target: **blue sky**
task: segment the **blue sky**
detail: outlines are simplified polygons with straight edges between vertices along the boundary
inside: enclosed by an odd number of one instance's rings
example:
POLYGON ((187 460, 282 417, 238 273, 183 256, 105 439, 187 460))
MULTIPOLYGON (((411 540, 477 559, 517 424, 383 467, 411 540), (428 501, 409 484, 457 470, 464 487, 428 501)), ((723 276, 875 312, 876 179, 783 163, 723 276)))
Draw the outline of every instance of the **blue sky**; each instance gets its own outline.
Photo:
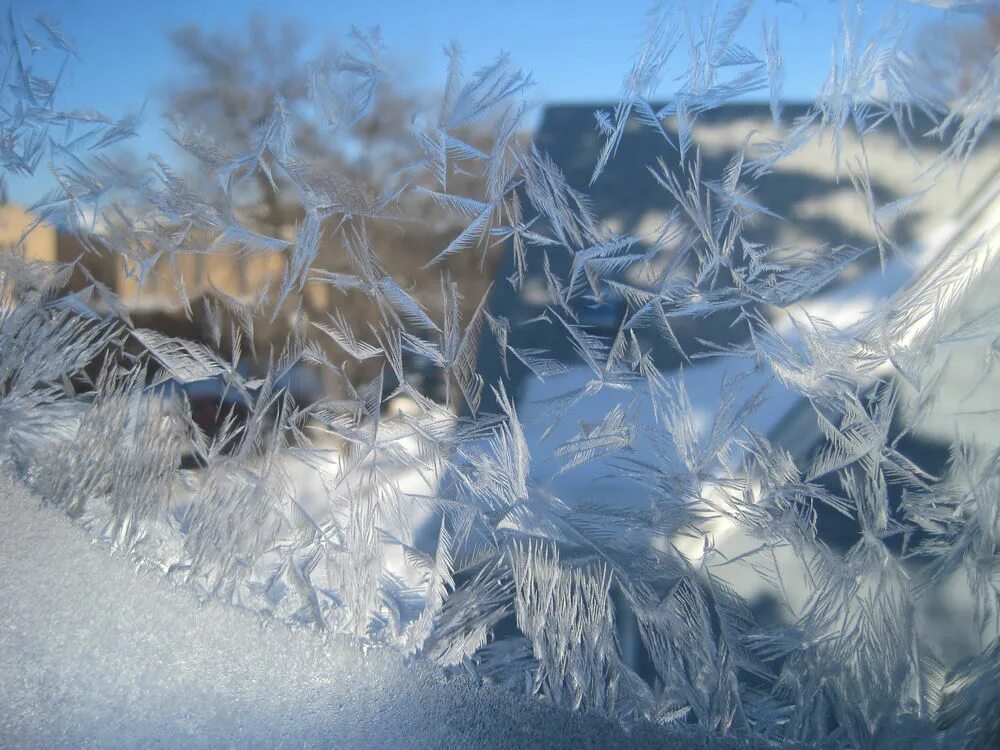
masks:
MULTIPOLYGON (((166 83, 177 78, 177 60, 168 41, 169 30, 192 23, 213 30, 242 27, 251 14, 298 20, 306 27, 317 50, 326 39, 342 39, 352 24, 364 28, 379 25, 398 76, 410 76, 413 83, 432 91, 443 81, 445 64, 442 47, 454 38, 464 47, 470 69, 493 58, 501 50, 509 52, 517 65, 532 72, 537 83, 533 97, 538 101, 598 101, 614 99, 643 34, 645 15, 650 3, 643 0, 592 1, 495 0, 491 2, 428 1, 324 0, 237 2, 233 0, 175 0, 149 3, 142 0, 24 0, 13 7, 16 15, 27 18, 39 12, 56 20, 75 43, 82 59, 73 63, 61 87, 60 105, 68 108, 87 107, 118 117, 146 106, 141 136, 130 143, 141 154, 170 148, 163 134, 162 103, 158 95, 166 83)), ((760 48, 761 23, 764 17, 778 20, 786 69, 785 98, 813 98, 829 70, 831 44, 836 35, 839 3, 833 0, 799 0, 800 8, 785 0, 759 0, 741 30, 742 43, 755 50, 760 48)), ((27 201, 42 190, 37 180, 10 181, 10 197, 27 201)), ((865 5, 875 18, 889 5, 889 0, 869 0, 865 5)), ((905 6, 915 24, 929 17, 930 11, 905 6)))

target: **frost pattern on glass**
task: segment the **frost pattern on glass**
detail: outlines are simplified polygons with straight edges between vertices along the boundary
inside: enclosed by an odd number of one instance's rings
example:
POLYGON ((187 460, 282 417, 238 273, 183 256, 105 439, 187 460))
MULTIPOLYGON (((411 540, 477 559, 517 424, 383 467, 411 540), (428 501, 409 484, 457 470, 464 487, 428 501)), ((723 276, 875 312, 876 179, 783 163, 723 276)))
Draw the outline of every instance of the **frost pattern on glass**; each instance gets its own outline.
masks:
MULTIPOLYGON (((582 184, 522 132, 531 80, 504 56, 468 74, 458 45, 447 48, 448 72, 438 110, 414 113, 409 137, 417 157, 374 186, 314 165, 297 149, 294 112, 279 93, 244 142, 227 144, 178 120, 171 135, 198 167, 192 171, 155 156, 138 174, 101 153, 134 133, 136 122, 57 107, 58 66, 74 52, 67 35, 46 19, 6 23, 0 158, 7 174, 50 168, 59 185, 32 213, 76 235, 81 257, 43 262, 25 254, 28 230, 0 255, 0 449, 9 469, 115 549, 202 593, 285 621, 412 653, 572 708, 768 739, 867 747, 890 741, 988 746, 1000 733, 998 573, 1000 453, 996 444, 954 434, 943 471, 919 465, 904 449, 906 435, 935 413, 952 351, 974 352, 977 388, 991 381, 1000 327, 996 303, 967 308, 998 276, 993 209, 999 198, 995 172, 1000 54, 960 92, 935 83, 907 43, 905 8, 878 20, 847 1, 828 79, 814 102, 800 108, 782 100, 784 59, 775 23, 765 22, 757 50, 734 42, 754 3, 746 0, 705 11, 668 3, 655 9, 615 106, 592 113, 593 156, 582 184), (805 153, 825 161, 858 226, 818 246, 761 240, 756 228, 800 222, 765 203, 805 153), (639 131, 658 142, 631 178, 652 177, 663 212, 642 231, 615 229, 593 197, 639 131), (928 602, 954 586, 967 588, 978 652, 957 664, 928 633, 928 602), (238 299, 207 279, 194 295, 181 268, 225 252, 281 268, 256 294, 238 299), (210 324, 212 342, 186 340, 140 325, 132 313, 154 280, 210 324), (426 216, 444 217, 452 239, 401 267, 378 243, 391 227, 402 238, 426 216), (270 236, 240 196, 293 195, 300 218, 292 236, 270 236), (959 189, 969 206, 935 216, 936 231, 907 239, 899 229, 915 211, 959 189), (215 383, 229 406, 211 435, 198 424, 192 387, 215 383), (453 263, 480 263, 497 247, 505 254, 498 273, 471 298, 453 263), (885 186, 883 153, 889 144, 913 160, 915 180, 902 195, 885 186), (91 269, 110 258, 132 279, 139 297, 127 300, 91 269), (438 374, 442 392, 434 399, 408 378, 413 357, 438 374), (750 93, 767 103, 751 118, 724 114, 750 93), (293 393, 304 372, 327 384, 314 399, 293 393), (365 300, 370 317, 348 316, 337 304, 348 295, 365 300), (282 344, 262 352, 260 330, 282 325, 282 344), (830 542, 830 523, 848 524, 848 544, 830 542), (712 136, 753 120, 722 149, 712 136), (325 266, 323 247, 336 246, 341 264, 325 266), (248 376, 243 360, 252 356, 269 366, 248 376), (306 297, 319 288, 327 301, 319 313, 306 297)), ((349 51, 310 67, 309 97, 328 138, 347 137, 376 110, 387 69, 378 33, 355 32, 349 51)))

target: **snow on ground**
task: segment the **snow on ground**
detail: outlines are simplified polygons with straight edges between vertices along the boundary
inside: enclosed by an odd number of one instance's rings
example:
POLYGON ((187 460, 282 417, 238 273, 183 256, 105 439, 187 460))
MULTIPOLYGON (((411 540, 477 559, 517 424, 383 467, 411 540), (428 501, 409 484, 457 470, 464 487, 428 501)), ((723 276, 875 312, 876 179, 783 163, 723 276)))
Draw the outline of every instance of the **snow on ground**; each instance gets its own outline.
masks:
MULTIPOLYGON (((648 496, 648 489, 623 476, 613 467, 620 463, 620 454, 615 458, 597 459, 560 474, 561 463, 553 453, 556 448, 579 433, 582 425, 597 424, 617 405, 627 409, 630 424, 636 428, 637 437, 629 456, 641 461, 656 461, 656 456, 649 444, 648 435, 663 432, 664 426, 656 422, 649 396, 640 389, 628 391, 607 387, 585 397, 566 411, 555 427, 545 434, 553 420, 546 412, 552 408, 546 401, 584 387, 594 376, 588 368, 573 367, 563 374, 529 382, 517 407, 531 455, 533 476, 568 502, 597 493, 624 503, 642 504, 648 496)), ((717 358, 703 361, 681 372, 665 373, 668 378, 681 377, 699 429, 704 432, 708 430, 715 415, 724 388, 736 389, 735 404, 742 404, 751 399, 759 389, 766 388, 766 401, 746 420, 746 426, 761 432, 767 432, 799 401, 798 396, 761 372, 752 372, 752 362, 730 358, 717 358)))
POLYGON ((474 683, 470 677, 446 677, 426 662, 407 662, 387 649, 362 652, 350 643, 322 639, 311 631, 288 629, 221 603, 198 604, 192 593, 152 573, 137 574, 131 564, 94 543, 59 510, 40 506, 40 500, 10 478, 0 475, 0 595, 5 611, 0 623, 0 747, 328 747, 332 748, 515 747, 628 747, 746 748, 739 740, 711 740, 700 735, 643 725, 626 734, 610 721, 557 709, 540 701, 474 683))
MULTIPOLYGON (((564 473, 558 473, 561 463, 553 452, 582 429, 580 425, 597 424, 616 406, 627 409, 629 422, 636 430, 636 441, 627 454, 632 459, 653 465, 663 462, 652 448, 649 436, 663 431, 664 425, 657 425, 648 394, 607 388, 586 397, 570 408, 550 433, 545 435, 552 419, 545 416, 547 400, 585 386, 592 375, 587 368, 575 367, 563 374, 529 383, 518 409, 532 458, 533 477, 570 505, 590 501, 607 501, 611 497, 618 505, 640 507, 649 504, 649 488, 621 472, 623 451, 598 458, 564 473)), ((751 400, 760 389, 764 389, 765 401, 746 418, 745 426, 765 434, 775 427, 788 412, 800 402, 800 397, 761 371, 754 371, 750 361, 725 357, 701 361, 685 370, 666 374, 668 378, 682 378, 696 424, 704 436, 710 429, 724 391, 734 396, 734 404, 741 405, 751 400)), ((702 540, 686 535, 679 535, 671 542, 689 558, 699 557, 703 550, 702 540)), ((722 517, 707 523, 706 531, 718 541, 732 531, 732 525, 722 517)))

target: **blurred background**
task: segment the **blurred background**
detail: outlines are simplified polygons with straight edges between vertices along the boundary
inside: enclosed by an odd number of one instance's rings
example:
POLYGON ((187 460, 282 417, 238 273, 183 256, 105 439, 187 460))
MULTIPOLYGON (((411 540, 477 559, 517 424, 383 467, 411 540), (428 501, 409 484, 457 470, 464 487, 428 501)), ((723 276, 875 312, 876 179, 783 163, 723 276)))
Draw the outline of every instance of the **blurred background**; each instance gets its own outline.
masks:
MULTIPOLYGON (((469 71, 492 61, 501 51, 532 77, 528 110, 518 123, 523 140, 534 137, 576 188, 590 195, 600 218, 614 232, 650 239, 674 206, 644 169, 660 156, 677 161, 649 132, 630 132, 610 173, 593 188, 587 184, 600 147, 592 111, 612 108, 643 33, 647 3, 623 2, 611 9, 599 3, 321 3, 83 3, 37 0, 19 11, 42 22, 32 33, 55 37, 71 54, 51 61, 59 109, 99 112, 117 121, 115 144, 101 156, 139 185, 156 169, 151 156, 160 156, 200 189, 210 191, 185 145, 201 134, 230 151, 245 151, 268 120, 277 96, 285 103, 295 144, 317 172, 326 171, 370 196, 406 179, 402 172, 422 157, 412 114, 437 107, 447 70, 447 46, 461 44, 469 71), (310 93, 330 62, 359 43, 351 31, 373 35, 386 71, 368 116, 332 138, 310 93)), ((217 329, 228 298, 249 302, 285 270, 282 252, 240 254, 215 246, 190 249, 173 265, 137 256, 131 269, 118 255, 87 252, 49 211, 49 224, 34 230, 25 247, 34 258, 69 262, 81 257, 86 273, 75 274, 78 287, 91 275, 116 292, 139 326, 210 343, 231 355, 217 329)), ((459 284, 465 321, 490 289, 492 312, 508 318, 532 319, 545 300, 528 301, 537 279, 516 300, 503 280, 512 270, 500 240, 449 257, 442 268, 421 269, 465 227, 464 218, 414 191, 406 192, 405 220, 370 222, 371 242, 385 268, 438 321, 441 317, 440 269, 459 284)), ((943 14, 936 4, 876 2, 865 5, 872 27, 902 12, 908 20, 906 44, 940 89, 957 98, 987 67, 1000 37, 1000 10, 988 3, 943 14)), ((874 237, 857 218, 852 186, 818 148, 793 163, 794 175, 775 180, 760 202, 789 222, 761 221, 754 239, 781 244, 861 243, 874 237)), ((737 31, 736 43, 758 50, 767 19, 787 61, 781 98, 790 105, 786 122, 801 114, 824 85, 842 18, 839 2, 757 2, 737 31)), ((234 194, 235 210, 262 235, 293 240, 304 214, 289 180, 260 171, 234 194)), ((706 174, 719 172, 750 130, 768 131, 764 90, 745 94, 746 105, 721 108, 699 123, 694 139, 703 152, 706 174)), ((17 240, 61 178, 39 151, 34 169, 11 170, 3 187, 2 241, 17 240)), ((362 334, 375 314, 371 300, 357 291, 340 292, 328 283, 307 283, 301 305, 306 321, 324 324, 331 309, 362 334)), ((903 153, 909 145, 885 131, 877 156, 875 195, 883 203, 906 196, 920 169, 903 153)), ((960 192, 942 191, 941 202, 923 202, 924 224, 953 214, 992 167, 985 156, 976 160, 960 192)), ((293 324, 290 315, 257 323, 245 368, 258 371, 265 364, 269 345, 281 345, 293 324)), ((342 247, 327 234, 321 239, 315 266, 336 273, 350 270, 342 247)), ((410 358, 413 375, 427 394, 439 399, 443 384, 419 358, 410 358)), ((615 327, 620 301, 611 299, 583 312, 598 327, 615 327)), ((466 143, 488 153, 496 123, 491 121, 461 134, 466 143)), ((477 197, 478 175, 450 174, 449 193, 477 197)), ((304 400, 339 386, 304 375, 296 385, 304 400)), ((919 211, 900 226, 902 245, 914 244, 921 230, 919 211)), ((378 365, 354 362, 348 374, 359 379, 373 377, 378 365)), ((545 332, 527 332, 526 347, 559 344, 545 332)), ((317 342, 337 353, 328 336, 313 328, 317 342)), ((719 336, 728 328, 732 320, 709 321, 719 336)), ((672 72, 680 77, 687 56, 678 54, 672 72)))

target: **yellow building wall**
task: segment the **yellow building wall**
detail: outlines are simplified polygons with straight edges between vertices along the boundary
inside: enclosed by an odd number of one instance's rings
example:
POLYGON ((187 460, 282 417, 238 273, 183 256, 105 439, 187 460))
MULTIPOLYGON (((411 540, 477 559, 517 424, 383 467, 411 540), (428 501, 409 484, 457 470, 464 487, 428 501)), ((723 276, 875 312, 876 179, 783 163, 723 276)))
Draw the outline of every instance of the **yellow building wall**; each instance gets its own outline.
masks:
MULTIPOLYGON (((179 301, 176 287, 178 275, 189 298, 196 297, 209 289, 209 281, 221 291, 232 297, 246 301, 252 299, 262 287, 272 280, 280 277, 284 270, 284 258, 281 254, 269 255, 239 256, 223 248, 210 254, 180 254, 171 262, 164 258, 159 259, 148 276, 138 300, 145 304, 176 305, 179 301)), ((126 304, 135 303, 139 292, 139 267, 123 258, 119 264, 117 292, 126 304)))
POLYGON ((32 260, 53 262, 57 260, 57 234, 55 228, 45 223, 36 224, 33 216, 20 206, 8 203, 0 206, 0 249, 9 250, 21 242, 25 256, 32 260))
MULTIPOLYGON (((265 285, 281 277, 285 267, 284 254, 239 255, 229 248, 221 247, 208 254, 181 253, 171 262, 165 258, 158 259, 139 294, 139 265, 123 256, 115 259, 115 270, 107 281, 126 305, 175 307, 180 302, 175 281, 179 275, 189 298, 195 298, 207 290, 209 282, 226 294, 245 301, 252 299, 265 285)), ((17 204, 0 204, 0 250, 10 250, 20 243, 26 257, 33 260, 52 262, 71 259, 59 257, 60 237, 54 227, 44 223, 36 224, 32 215, 17 204)), ((306 284, 306 296, 313 307, 325 308, 328 303, 328 288, 321 284, 306 284)))

